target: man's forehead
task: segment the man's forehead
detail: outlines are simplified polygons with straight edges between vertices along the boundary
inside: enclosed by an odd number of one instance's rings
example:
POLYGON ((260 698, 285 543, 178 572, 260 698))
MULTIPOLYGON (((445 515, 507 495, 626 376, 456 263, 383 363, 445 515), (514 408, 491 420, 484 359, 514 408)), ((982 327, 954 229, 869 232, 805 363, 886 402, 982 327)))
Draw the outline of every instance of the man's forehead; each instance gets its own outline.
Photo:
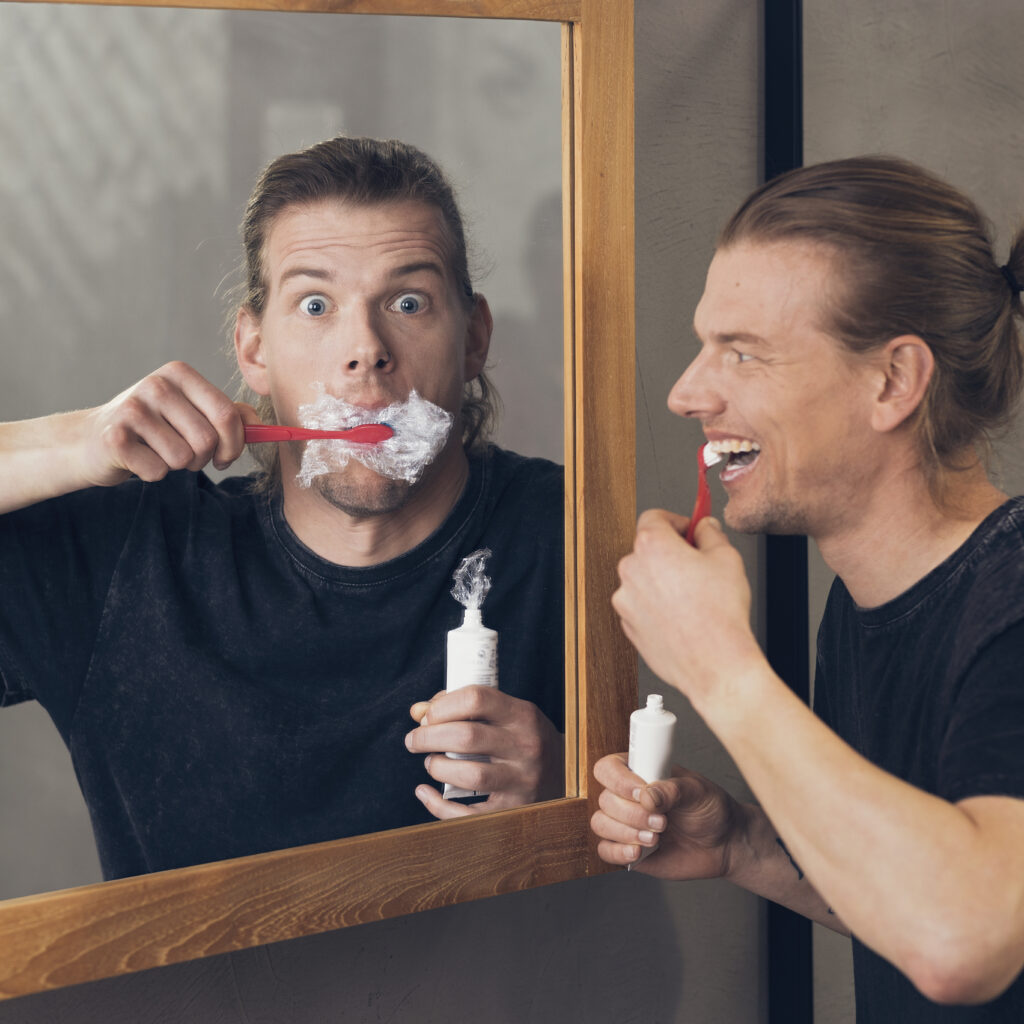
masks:
POLYGON ((739 243, 717 252, 709 267, 705 289, 694 314, 694 331, 704 340, 745 340, 749 342, 780 343, 795 329, 816 328, 822 321, 822 314, 834 265, 831 255, 818 246, 798 242, 739 243))
POLYGON ((357 204, 342 200, 326 200, 315 203, 292 204, 278 212, 267 234, 264 256, 271 274, 285 270, 290 263, 320 254, 329 254, 332 249, 364 252, 385 258, 392 256, 399 258, 415 253, 419 262, 428 261, 432 255, 442 266, 447 266, 451 253, 450 237, 440 211, 430 204, 413 200, 371 204, 357 204))

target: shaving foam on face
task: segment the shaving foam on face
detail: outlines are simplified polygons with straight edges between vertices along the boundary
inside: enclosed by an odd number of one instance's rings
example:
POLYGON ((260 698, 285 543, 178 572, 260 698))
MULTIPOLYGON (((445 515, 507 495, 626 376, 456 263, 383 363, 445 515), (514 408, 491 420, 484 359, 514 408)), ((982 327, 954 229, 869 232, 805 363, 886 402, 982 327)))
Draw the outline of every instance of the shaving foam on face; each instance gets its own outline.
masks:
MULTIPOLYGON (((491 581, 484 573, 484 566, 491 553, 490 549, 479 549, 463 559, 453 575, 454 585, 450 594, 465 607, 463 625, 447 633, 446 690, 451 691, 470 684, 498 688, 498 666, 497 662, 498 632, 483 625, 481 606, 491 586, 491 581)), ((444 796, 449 799, 488 795, 484 793, 468 790, 445 783, 444 796)), ((445 756, 460 760, 490 761, 487 756, 448 752, 445 756)))
POLYGON ((297 478, 300 486, 308 488, 315 477, 341 470, 353 459, 382 476, 414 483, 442 449, 448 438, 454 419, 452 414, 424 399, 413 389, 406 400, 372 411, 327 394, 323 383, 316 383, 318 398, 313 402, 299 407, 298 418, 301 426, 314 429, 341 430, 367 423, 385 422, 395 430, 391 438, 374 444, 362 444, 339 439, 320 439, 307 442, 297 478))

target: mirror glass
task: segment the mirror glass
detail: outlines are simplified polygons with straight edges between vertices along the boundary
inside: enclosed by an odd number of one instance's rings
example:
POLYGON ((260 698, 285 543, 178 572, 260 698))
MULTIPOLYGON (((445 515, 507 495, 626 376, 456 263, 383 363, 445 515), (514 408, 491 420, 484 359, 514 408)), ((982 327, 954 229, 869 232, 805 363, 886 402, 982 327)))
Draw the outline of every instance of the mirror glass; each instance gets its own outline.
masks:
MULTIPOLYGON (((170 359, 183 359, 231 394, 234 365, 225 348, 226 294, 240 255, 237 226, 256 174, 272 157, 339 133, 401 138, 434 155, 456 186, 470 239, 473 282, 488 298, 495 321, 489 368, 506 410, 494 440, 521 453, 563 461, 560 27, 550 23, 404 17, 0 3, 0 138, 0 312, 4 325, 0 401, 4 420, 99 404, 170 359)), ((29 702, 0 710, 0 898, 93 882, 101 877, 87 818, 63 741, 37 704, 29 702)))

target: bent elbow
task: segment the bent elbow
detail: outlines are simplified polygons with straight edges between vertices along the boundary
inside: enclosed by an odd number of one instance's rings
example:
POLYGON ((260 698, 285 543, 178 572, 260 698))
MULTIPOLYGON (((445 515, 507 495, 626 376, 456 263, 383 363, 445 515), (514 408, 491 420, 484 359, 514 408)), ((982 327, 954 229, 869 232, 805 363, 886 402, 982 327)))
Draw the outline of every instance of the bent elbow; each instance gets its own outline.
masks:
POLYGON ((970 949, 963 948, 930 953, 916 957, 906 972, 909 979, 923 996, 940 1005, 977 1005, 993 1001, 1010 986, 1021 972, 1021 953, 1004 949, 998 952, 989 947, 983 951, 976 946, 970 949))

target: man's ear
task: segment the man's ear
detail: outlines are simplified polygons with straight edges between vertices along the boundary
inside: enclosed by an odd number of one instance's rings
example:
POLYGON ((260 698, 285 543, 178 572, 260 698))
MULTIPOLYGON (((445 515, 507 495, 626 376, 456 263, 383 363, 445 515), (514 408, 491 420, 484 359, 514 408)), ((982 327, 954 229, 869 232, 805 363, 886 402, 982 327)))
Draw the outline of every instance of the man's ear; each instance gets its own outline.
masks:
POLYGON ((467 382, 474 379, 483 371, 487 358, 493 326, 493 318, 486 299, 481 295, 476 295, 474 308, 470 315, 466 330, 465 349, 465 378, 467 382))
POLYGON ((918 336, 904 335, 892 339, 879 354, 879 363, 882 375, 882 385, 875 398, 871 422, 875 430, 882 432, 892 431, 909 418, 920 405, 923 400, 934 371, 934 356, 928 344, 918 336))
POLYGON ((270 394, 269 376, 263 354, 261 330, 259 321, 251 311, 244 307, 237 312, 234 334, 234 343, 238 365, 244 380, 255 393, 265 396, 270 394))

